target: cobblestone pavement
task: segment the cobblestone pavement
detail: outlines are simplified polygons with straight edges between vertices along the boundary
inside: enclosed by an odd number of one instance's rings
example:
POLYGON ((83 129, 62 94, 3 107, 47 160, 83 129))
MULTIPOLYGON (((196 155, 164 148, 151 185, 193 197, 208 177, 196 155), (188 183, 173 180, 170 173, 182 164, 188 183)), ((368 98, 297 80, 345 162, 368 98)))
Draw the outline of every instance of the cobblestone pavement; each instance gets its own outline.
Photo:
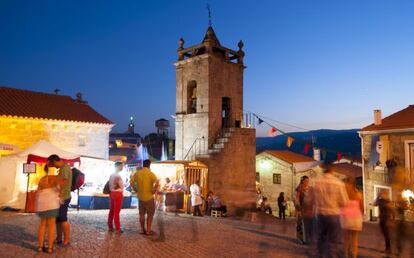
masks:
MULTIPOLYGON (((65 248, 57 247, 53 255, 36 253, 36 236, 39 219, 34 215, 30 215, 11 213, 0 213, 0 257, 141 257, 311 257, 309 247, 297 244, 294 239, 294 220, 289 220, 282 222, 274 218, 267 218, 258 222, 250 222, 225 218, 212 218, 208 217, 196 218, 182 214, 165 214, 159 211, 154 220, 154 230, 156 234, 150 237, 140 235, 138 230, 137 209, 126 209, 121 211, 121 224, 125 232, 121 235, 106 232, 106 222, 107 210, 83 211, 70 211, 69 216, 72 227, 72 235, 71 246, 65 248)), ((374 238, 369 237, 368 241, 361 239, 362 244, 369 243, 365 248, 361 248, 359 257, 382 257, 380 251, 382 242, 378 243, 381 239, 376 236, 376 227, 372 226, 372 231, 367 234, 375 234, 374 238)))

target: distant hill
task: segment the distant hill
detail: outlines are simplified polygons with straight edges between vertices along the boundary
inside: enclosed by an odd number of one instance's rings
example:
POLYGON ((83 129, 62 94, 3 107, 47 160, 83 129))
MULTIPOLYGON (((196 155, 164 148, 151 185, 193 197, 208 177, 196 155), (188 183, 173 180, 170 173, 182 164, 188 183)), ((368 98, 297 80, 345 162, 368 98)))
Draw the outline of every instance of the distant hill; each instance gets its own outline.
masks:
MULTIPOLYGON (((321 129, 307 132, 298 132, 290 133, 291 136, 296 139, 300 139, 308 143, 312 143, 312 134, 315 139, 315 146, 320 147, 318 148, 332 150, 327 152, 327 160, 336 160, 336 152, 340 152, 344 154, 353 155, 360 155, 361 151, 361 142, 357 132, 360 129, 339 130, 321 129)), ((275 137, 256 137, 256 151, 258 153, 264 150, 284 150, 289 149, 286 145, 287 136, 283 135, 279 135, 275 137)), ((298 141, 294 141, 290 149, 295 152, 299 153, 303 153, 304 145, 305 144, 298 141)), ((310 156, 314 156, 311 149, 308 154, 310 156)))

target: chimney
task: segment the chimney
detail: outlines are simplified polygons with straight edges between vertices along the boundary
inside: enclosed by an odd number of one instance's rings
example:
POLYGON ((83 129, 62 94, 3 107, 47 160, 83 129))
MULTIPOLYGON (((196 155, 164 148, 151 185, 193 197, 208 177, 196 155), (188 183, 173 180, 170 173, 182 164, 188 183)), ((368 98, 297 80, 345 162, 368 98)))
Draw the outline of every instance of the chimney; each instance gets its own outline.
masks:
POLYGON ((313 148, 313 159, 316 161, 321 161, 320 151, 321 150, 317 148, 313 148))
POLYGON ((377 109, 378 110, 374 110, 374 125, 381 125, 382 121, 381 114, 381 110, 377 109))

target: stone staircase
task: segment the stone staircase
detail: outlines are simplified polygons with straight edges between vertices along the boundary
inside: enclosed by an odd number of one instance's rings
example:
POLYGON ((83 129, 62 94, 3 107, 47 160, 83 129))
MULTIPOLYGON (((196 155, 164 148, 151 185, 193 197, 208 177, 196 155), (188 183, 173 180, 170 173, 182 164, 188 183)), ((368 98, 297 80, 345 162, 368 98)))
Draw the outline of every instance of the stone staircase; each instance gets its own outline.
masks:
POLYGON ((212 146, 212 148, 208 149, 208 152, 209 153, 196 155, 196 160, 209 159, 212 155, 216 155, 220 153, 225 147, 225 145, 229 140, 232 134, 235 130, 234 128, 225 128, 224 130, 223 128, 220 134, 216 139, 215 143, 212 146))

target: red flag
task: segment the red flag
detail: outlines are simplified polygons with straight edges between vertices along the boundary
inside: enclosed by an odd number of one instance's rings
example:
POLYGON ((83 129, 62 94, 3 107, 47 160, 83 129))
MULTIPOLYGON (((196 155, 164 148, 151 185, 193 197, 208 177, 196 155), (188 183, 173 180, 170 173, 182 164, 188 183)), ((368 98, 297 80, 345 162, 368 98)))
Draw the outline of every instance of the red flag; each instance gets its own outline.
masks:
POLYGON ((308 154, 310 147, 310 145, 309 144, 305 144, 304 147, 303 153, 306 154, 308 154))
POLYGON ((339 152, 337 154, 337 159, 339 162, 342 158, 342 154, 343 153, 339 152))
POLYGON ((277 130, 276 128, 272 127, 268 132, 268 136, 271 137, 272 137, 276 136, 277 130))

